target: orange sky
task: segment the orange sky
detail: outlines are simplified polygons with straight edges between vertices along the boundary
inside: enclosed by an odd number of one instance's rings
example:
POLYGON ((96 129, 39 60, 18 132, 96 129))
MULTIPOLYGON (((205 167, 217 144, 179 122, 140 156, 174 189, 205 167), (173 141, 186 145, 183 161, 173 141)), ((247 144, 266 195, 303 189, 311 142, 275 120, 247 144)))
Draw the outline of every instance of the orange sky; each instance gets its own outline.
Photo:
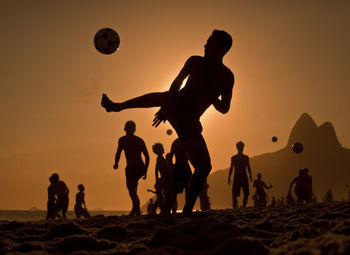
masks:
MULTIPOLYGON (((155 109, 128 110, 117 114, 108 114, 99 106, 101 93, 105 92, 114 100, 124 100, 149 92, 166 90, 190 55, 203 55, 203 47, 212 30, 216 28, 225 30, 233 36, 234 42, 231 50, 224 59, 224 63, 234 72, 236 79, 230 112, 224 116, 210 108, 202 118, 204 133, 212 158, 213 170, 228 167, 230 156, 235 153, 234 145, 239 139, 246 143, 246 153, 251 156, 280 149, 285 146, 290 131, 296 120, 303 112, 307 112, 320 124, 325 121, 332 121, 342 146, 350 147, 349 94, 350 36, 348 32, 350 3, 346 1, 236 1, 127 1, 3 1, 0 13, 1 40, 0 55, 1 120, 0 167, 1 174, 0 189, 0 209, 26 209, 34 205, 45 209, 48 176, 56 170, 71 187, 71 207, 77 184, 84 183, 87 188, 87 201, 91 208, 128 209, 130 204, 126 191, 124 175, 125 160, 121 161, 119 173, 112 169, 117 138, 123 135, 124 122, 132 118, 137 124, 137 134, 145 140, 151 155, 150 179, 139 186, 141 190, 152 186, 155 158, 150 147, 156 142, 162 142, 167 152, 175 135, 167 136, 165 131, 170 127, 168 123, 156 129, 151 126, 155 109), (96 31, 103 27, 111 27, 119 33, 121 40, 120 48, 115 54, 108 56, 100 54, 93 46, 93 38, 96 31), (103 163, 98 157, 73 157, 76 151, 86 151, 90 155, 105 155, 103 163), (30 158, 31 165, 22 166, 17 162, 28 162, 23 158, 30 158), (109 187, 107 196, 101 198, 103 187, 109 187), (271 136, 279 137, 278 143, 271 143, 271 136), (17 176, 10 178, 9 170, 18 172, 17 176), (49 157, 50 153, 58 155, 54 161, 49 157), (87 171, 86 166, 95 166, 87 171), (91 176, 99 176, 98 181, 91 176)), ((145 201, 150 195, 142 192, 141 200, 145 201)))

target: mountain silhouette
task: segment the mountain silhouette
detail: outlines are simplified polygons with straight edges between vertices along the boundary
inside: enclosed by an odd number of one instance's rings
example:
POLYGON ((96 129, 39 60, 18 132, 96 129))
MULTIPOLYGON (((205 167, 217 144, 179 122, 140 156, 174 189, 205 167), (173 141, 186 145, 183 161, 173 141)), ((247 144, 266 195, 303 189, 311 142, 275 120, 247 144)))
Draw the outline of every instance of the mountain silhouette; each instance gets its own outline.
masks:
MULTIPOLYGON (((278 151, 255 156, 250 159, 252 170, 253 180, 258 172, 262 173, 262 176, 267 185, 272 184, 273 188, 267 192, 270 198, 274 196, 279 199, 287 194, 290 182, 298 175, 299 168, 309 168, 311 174, 313 179, 313 185, 314 193, 319 201, 321 201, 327 190, 332 189, 334 197, 339 200, 347 197, 348 189, 344 186, 350 183, 350 150, 342 147, 338 140, 333 126, 330 122, 326 122, 318 126, 309 114, 305 113, 300 116, 292 129, 286 146, 278 151), (301 142, 304 148, 303 153, 297 154, 292 149, 292 145, 297 142, 301 142)), ((208 183, 210 187, 208 191, 211 203, 213 209, 232 208, 232 186, 227 185, 228 169, 229 168, 213 172, 208 178, 208 183)), ((255 191, 250 183, 250 196, 248 205, 251 205, 251 196, 255 191)), ((179 196, 179 207, 180 209, 184 199, 183 196, 179 196)))

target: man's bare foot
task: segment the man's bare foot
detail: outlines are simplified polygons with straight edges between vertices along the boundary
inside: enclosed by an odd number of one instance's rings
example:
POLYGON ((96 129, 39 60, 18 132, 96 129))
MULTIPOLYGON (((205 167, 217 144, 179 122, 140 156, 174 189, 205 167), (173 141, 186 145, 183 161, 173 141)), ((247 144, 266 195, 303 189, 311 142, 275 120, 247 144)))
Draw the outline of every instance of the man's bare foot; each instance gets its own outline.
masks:
POLYGON ((104 94, 102 95, 101 106, 106 109, 107 112, 110 112, 112 107, 113 103, 107 96, 108 95, 104 94))
POLYGON ((106 109, 107 112, 112 112, 110 111, 119 112, 121 110, 119 106, 121 104, 115 103, 108 98, 106 94, 104 94, 102 95, 101 106, 106 109))

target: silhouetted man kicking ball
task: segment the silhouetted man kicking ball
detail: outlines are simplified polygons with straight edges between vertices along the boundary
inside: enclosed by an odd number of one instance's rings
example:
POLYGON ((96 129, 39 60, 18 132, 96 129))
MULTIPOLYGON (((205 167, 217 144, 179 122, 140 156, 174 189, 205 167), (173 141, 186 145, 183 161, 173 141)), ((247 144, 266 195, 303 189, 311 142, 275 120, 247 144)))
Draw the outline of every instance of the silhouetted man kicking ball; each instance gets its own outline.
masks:
POLYGON ((144 142, 141 138, 134 135, 136 128, 136 124, 132 121, 127 121, 124 128, 126 135, 120 138, 118 142, 118 146, 117 151, 115 157, 115 163, 113 167, 114 169, 118 169, 118 165, 120 158, 121 153, 124 149, 127 165, 125 171, 126 179, 126 183, 133 206, 131 211, 128 215, 140 215, 140 203, 139 198, 137 194, 137 188, 139 179, 143 176, 143 179, 146 179, 148 166, 149 166, 149 155, 146 146, 144 142), (145 161, 145 163, 140 155, 143 154, 145 161))
POLYGON ((157 126, 162 122, 168 120, 176 131, 188 154, 191 162, 195 169, 190 185, 188 197, 183 210, 185 213, 192 212, 196 200, 211 169, 211 162, 208 150, 204 139, 201 133, 202 129, 200 118, 209 106, 213 105, 215 109, 222 113, 226 113, 229 111, 234 81, 234 75, 223 63, 223 57, 230 50, 232 43, 232 39, 230 35, 224 31, 214 30, 204 47, 204 57, 200 56, 192 56, 188 59, 180 72, 171 85, 169 91, 156 93, 151 93, 120 103, 113 103, 104 93, 101 104, 107 112, 114 111, 116 112, 131 108, 162 107, 156 114, 152 125, 157 126), (180 90, 182 83, 187 76, 188 78, 186 85, 180 90))
POLYGON ((233 180, 232 193, 232 198, 233 208, 237 208, 237 198, 240 194, 241 187, 243 190, 244 197, 243 200, 243 207, 245 208, 248 200, 249 192, 249 188, 248 177, 246 171, 248 169, 250 181, 252 181, 252 177, 251 170, 249 162, 249 157, 243 154, 244 143, 240 141, 236 145, 238 152, 234 157, 232 155, 230 168, 228 178, 228 184, 231 185, 231 175, 234 167, 235 171, 233 180))

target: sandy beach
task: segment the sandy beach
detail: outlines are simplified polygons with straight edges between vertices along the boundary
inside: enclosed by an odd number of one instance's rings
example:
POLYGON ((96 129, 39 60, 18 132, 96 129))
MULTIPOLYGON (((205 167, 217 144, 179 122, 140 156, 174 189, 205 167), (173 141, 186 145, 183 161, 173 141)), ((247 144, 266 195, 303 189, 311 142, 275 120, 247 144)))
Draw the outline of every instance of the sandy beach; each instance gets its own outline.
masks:
POLYGON ((74 219, 62 220, 21 222, 15 221, 4 221, 0 223, 0 252, 8 254, 22 252, 36 254, 44 254, 48 253, 63 254, 71 253, 82 254, 245 254, 249 255, 262 254, 333 254, 350 254, 350 203, 337 202, 329 204, 272 207, 258 209, 252 208, 232 210, 214 210, 206 212, 196 212, 191 215, 178 214, 173 216, 145 215, 137 217, 123 216, 108 216, 99 215, 86 219, 74 219))

